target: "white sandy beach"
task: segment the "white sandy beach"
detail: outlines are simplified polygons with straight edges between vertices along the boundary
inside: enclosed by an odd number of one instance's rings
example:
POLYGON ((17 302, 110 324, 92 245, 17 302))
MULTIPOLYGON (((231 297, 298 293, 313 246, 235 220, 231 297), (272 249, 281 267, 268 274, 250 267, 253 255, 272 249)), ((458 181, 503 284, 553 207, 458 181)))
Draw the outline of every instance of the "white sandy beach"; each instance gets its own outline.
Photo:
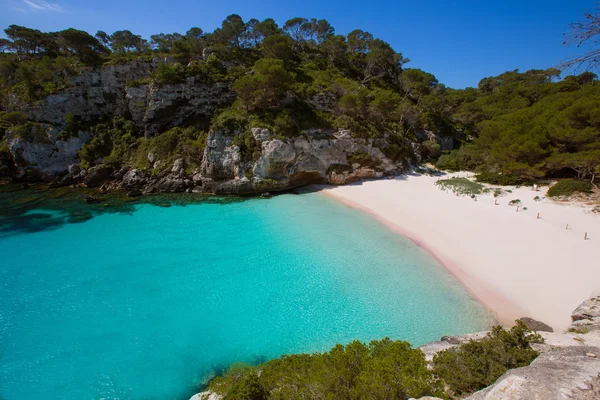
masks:
POLYGON ((502 323, 509 325, 517 318, 527 316, 546 322, 557 331, 568 328, 571 311, 590 295, 600 293, 600 215, 590 212, 591 206, 558 204, 545 198, 541 201, 533 201, 534 196, 545 197, 546 187, 535 193, 531 187, 512 188, 513 192, 495 199, 492 194, 481 195, 475 200, 442 191, 434 184, 436 180, 447 178, 422 175, 406 175, 395 179, 360 182, 354 185, 324 188, 322 192, 349 205, 368 212, 401 234, 411 239, 431 253, 459 279, 473 295, 494 312, 502 323), (522 203, 519 212, 508 202, 519 198, 522 203), (589 240, 584 240, 584 233, 588 232, 589 240))

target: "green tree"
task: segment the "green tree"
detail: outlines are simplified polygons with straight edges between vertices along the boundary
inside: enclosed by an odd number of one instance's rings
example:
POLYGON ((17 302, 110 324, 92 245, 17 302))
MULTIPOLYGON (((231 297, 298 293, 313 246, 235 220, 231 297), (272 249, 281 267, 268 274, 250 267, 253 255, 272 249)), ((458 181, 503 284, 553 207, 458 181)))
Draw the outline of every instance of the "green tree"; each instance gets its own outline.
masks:
POLYGON ((253 75, 247 75, 237 80, 233 87, 234 90, 248 110, 256 110, 274 108, 280 107, 285 96, 292 87, 294 76, 284 68, 283 60, 273 59, 261 59, 254 64, 253 69, 253 75))

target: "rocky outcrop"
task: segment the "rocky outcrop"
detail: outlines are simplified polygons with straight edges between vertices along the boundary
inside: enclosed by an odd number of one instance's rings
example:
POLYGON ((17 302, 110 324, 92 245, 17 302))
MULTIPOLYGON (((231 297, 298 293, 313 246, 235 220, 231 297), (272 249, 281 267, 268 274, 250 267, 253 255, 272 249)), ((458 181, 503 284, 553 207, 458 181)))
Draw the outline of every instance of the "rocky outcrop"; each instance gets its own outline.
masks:
POLYGON ((125 89, 128 83, 146 77, 153 71, 160 61, 156 60, 153 62, 137 61, 91 69, 70 79, 71 87, 60 92, 49 96, 40 102, 32 106, 28 111, 31 119, 38 122, 49 123, 59 126, 64 126, 67 114, 71 114, 76 120, 84 123, 97 121, 101 116, 125 116, 129 111, 129 105, 126 96, 125 89))
POLYGON ((588 299, 576 308, 571 317, 573 321, 569 329, 570 331, 586 333, 589 332, 600 331, 600 296, 588 299))
POLYGON ((528 329, 539 332, 554 332, 553 328, 546 324, 542 322, 529 317, 524 317, 519 319, 528 329))
POLYGON ((468 397, 468 400, 544 400, 563 399, 588 400, 600 398, 600 348, 587 346, 576 346, 559 348, 540 355, 529 366, 510 370, 500 377, 493 385, 478 392, 468 397))
POLYGON ((353 138, 348 131, 329 132, 317 131, 308 132, 298 137, 287 139, 273 138, 267 129, 255 128, 252 134, 260 150, 255 160, 244 160, 240 147, 233 144, 233 138, 220 132, 211 132, 208 138, 201 170, 201 174, 205 187, 217 188, 222 192, 223 187, 234 187, 239 185, 245 192, 250 185, 255 192, 274 191, 291 188, 309 183, 319 183, 342 184, 363 178, 374 178, 400 172, 405 166, 400 162, 396 163, 386 157, 383 151, 389 144, 384 140, 379 141, 353 138))
POLYGON ((235 95, 228 85, 221 83, 214 83, 208 84, 203 82, 201 77, 190 77, 184 82, 179 84, 158 86, 151 85, 127 89, 127 98, 130 112, 134 120, 139 126, 143 126, 148 137, 153 136, 173 127, 192 121, 203 119, 208 122, 217 107, 231 104, 235 99, 235 95))
POLYGON ((28 170, 33 170, 39 176, 50 179, 57 175, 63 175, 67 173, 70 165, 79 164, 78 154, 84 144, 90 140, 91 136, 88 132, 80 131, 75 136, 61 135, 58 129, 46 124, 39 124, 29 127, 27 132, 17 132, 10 130, 6 133, 5 140, 12 156, 18 177, 24 176, 28 170))
POLYGON ((97 123, 103 117, 121 116, 131 118, 139 128, 144 130, 147 136, 153 136, 173 127, 192 121, 196 122, 202 119, 209 122, 216 108, 234 102, 235 96, 227 83, 206 83, 203 76, 193 76, 181 83, 160 85, 155 83, 139 84, 148 79, 161 63, 174 61, 158 58, 151 61, 136 61, 90 69, 70 79, 70 87, 56 94, 50 95, 40 102, 24 109, 33 121, 52 124, 61 127, 65 126, 67 115, 71 115, 76 122, 83 124, 97 123))

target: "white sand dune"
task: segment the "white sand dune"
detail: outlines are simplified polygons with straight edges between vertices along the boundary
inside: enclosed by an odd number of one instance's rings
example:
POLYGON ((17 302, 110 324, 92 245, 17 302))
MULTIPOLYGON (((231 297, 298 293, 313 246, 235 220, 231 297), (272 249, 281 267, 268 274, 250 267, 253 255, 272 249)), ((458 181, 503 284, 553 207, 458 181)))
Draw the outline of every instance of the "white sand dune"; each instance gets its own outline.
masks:
POLYGON ((362 182, 354 185, 324 188, 322 192, 351 206, 368 212, 401 234, 411 239, 431 253, 459 279, 473 295, 494 312, 502 323, 509 325, 519 317, 528 316, 550 324, 556 330, 565 329, 570 323, 570 312, 588 296, 600 293, 600 216, 590 212, 591 206, 557 204, 551 200, 533 201, 534 196, 544 197, 547 187, 535 193, 531 187, 512 188, 513 192, 496 199, 490 194, 480 196, 475 200, 442 191, 434 183, 441 178, 421 175, 407 175, 394 179, 362 182), (522 203, 519 212, 508 202, 519 198, 522 203), (583 240, 586 231, 590 240, 583 240))

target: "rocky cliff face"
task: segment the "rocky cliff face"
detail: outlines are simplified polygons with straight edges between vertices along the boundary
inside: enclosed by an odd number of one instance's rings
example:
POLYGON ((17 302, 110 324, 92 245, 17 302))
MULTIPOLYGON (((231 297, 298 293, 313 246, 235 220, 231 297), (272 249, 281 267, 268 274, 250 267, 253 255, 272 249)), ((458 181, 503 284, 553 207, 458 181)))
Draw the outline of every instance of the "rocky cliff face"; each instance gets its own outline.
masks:
POLYGON ((210 132, 201 160, 195 160, 201 167, 190 171, 183 157, 170 164, 166 164, 153 153, 148 153, 148 170, 125 168, 107 173, 106 168, 98 168, 67 175, 65 182, 83 182, 87 187, 91 181, 94 186, 101 186, 105 189, 123 189, 132 194, 160 192, 189 192, 223 194, 255 194, 289 189, 311 183, 343 184, 362 178, 375 178, 400 172, 406 166, 401 162, 394 162, 383 154, 388 142, 352 138, 348 132, 341 131, 328 134, 324 132, 309 132, 299 137, 286 139, 274 138, 268 129, 255 128, 252 132, 258 151, 254 153, 252 159, 247 159, 240 146, 235 143, 235 137, 218 132, 210 132), (100 180, 98 171, 102 171, 100 180))
MULTIPOLYGON (((162 191, 172 192, 191 191, 224 194, 241 194, 283 190, 310 183, 344 184, 361 178, 381 177, 402 171, 408 164, 407 159, 391 159, 385 155, 390 145, 386 139, 354 139, 349 131, 308 130, 293 138, 277 137, 265 128, 252 128, 253 150, 240 145, 236 135, 218 131, 210 132, 203 154, 192 160, 182 158, 178 166, 173 165, 173 158, 182 156, 176 154, 168 160, 156 160, 150 153, 148 167, 136 169, 127 166, 116 170, 100 165, 88 171, 79 169, 78 152, 94 137, 88 126, 115 116, 133 121, 138 131, 150 138, 177 126, 185 126, 191 123, 207 126, 216 110, 229 105, 235 100, 235 95, 227 83, 208 83, 204 76, 193 76, 178 84, 159 84, 148 79, 161 63, 170 61, 157 58, 151 61, 136 61, 89 70, 71 79, 71 87, 59 93, 51 95, 37 103, 18 107, 13 110, 25 112, 34 125, 31 134, 25 135, 9 129, 3 140, 11 155, 0 151, 0 179, 15 178, 21 180, 44 179, 57 185, 98 183, 106 189, 123 188, 134 194, 162 191), (64 134, 68 119, 81 128, 75 133, 64 134)), ((336 99, 325 96, 315 96, 312 106, 316 109, 328 109, 336 99)))

